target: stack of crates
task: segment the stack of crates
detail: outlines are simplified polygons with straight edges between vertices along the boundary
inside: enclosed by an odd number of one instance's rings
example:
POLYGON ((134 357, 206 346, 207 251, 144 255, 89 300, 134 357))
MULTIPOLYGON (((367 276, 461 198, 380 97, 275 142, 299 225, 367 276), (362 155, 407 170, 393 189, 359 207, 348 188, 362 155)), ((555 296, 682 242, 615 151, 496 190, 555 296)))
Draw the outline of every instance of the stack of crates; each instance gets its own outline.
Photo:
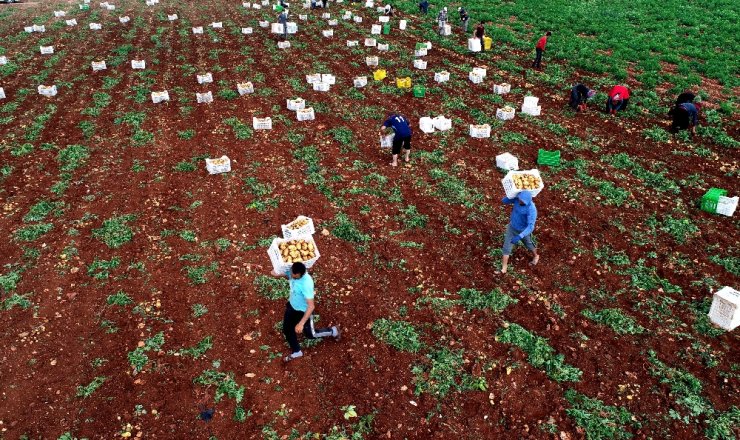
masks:
POLYGON ((539 148, 537 163, 540 165, 555 166, 559 166, 561 161, 561 155, 560 151, 547 151, 539 148))

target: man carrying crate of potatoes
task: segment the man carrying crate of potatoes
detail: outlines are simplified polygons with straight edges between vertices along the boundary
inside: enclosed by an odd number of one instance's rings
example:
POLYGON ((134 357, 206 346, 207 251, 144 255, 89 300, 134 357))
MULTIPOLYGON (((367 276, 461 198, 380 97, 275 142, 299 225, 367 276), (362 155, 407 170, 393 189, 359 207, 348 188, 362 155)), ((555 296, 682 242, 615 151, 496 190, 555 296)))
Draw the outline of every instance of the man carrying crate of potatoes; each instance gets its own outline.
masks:
POLYGON ((293 353, 283 358, 284 362, 288 362, 304 356, 298 341, 298 334, 302 333, 306 338, 311 339, 332 337, 338 342, 342 336, 339 330, 336 326, 325 328, 314 329, 313 312, 315 308, 314 297, 314 283, 312 278, 307 272, 306 266, 300 262, 295 262, 289 271, 283 274, 272 271, 271 275, 278 277, 287 277, 290 285, 290 294, 285 310, 283 324, 283 333, 293 353))
POLYGON ((507 227, 502 248, 502 265, 499 273, 504 274, 508 271, 508 262, 514 246, 522 240, 526 248, 532 252, 533 257, 529 264, 533 266, 537 264, 540 258, 536 248, 531 238, 531 233, 533 232, 537 218, 537 209, 532 199, 532 195, 530 191, 525 190, 518 193, 515 198, 504 197, 502 201, 504 204, 513 205, 510 222, 507 227))

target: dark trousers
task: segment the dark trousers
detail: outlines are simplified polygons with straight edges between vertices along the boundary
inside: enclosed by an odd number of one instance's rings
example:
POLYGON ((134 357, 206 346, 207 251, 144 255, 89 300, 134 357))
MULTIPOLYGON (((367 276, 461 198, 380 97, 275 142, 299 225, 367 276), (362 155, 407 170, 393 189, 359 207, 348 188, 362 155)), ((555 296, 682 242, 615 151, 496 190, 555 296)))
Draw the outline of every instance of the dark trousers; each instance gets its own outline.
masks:
MULTIPOLYGON (((297 333, 295 331, 295 326, 303 319, 304 312, 296 310, 287 301, 283 323, 283 332, 287 341, 290 346, 293 353, 301 351, 297 333)), ((311 339, 328 337, 333 335, 333 328, 324 328, 314 329, 313 317, 312 314, 303 327, 303 333, 304 337, 311 339)))
POLYGON ((618 111, 625 110, 628 104, 629 100, 630 99, 623 99, 620 101, 616 101, 618 102, 613 101, 611 97, 609 97, 607 101, 606 108, 606 112, 608 113, 612 110, 618 111))
POLYGON ((532 67, 534 67, 539 68, 541 63, 542 58, 543 50, 539 48, 536 48, 536 57, 532 65, 532 67))

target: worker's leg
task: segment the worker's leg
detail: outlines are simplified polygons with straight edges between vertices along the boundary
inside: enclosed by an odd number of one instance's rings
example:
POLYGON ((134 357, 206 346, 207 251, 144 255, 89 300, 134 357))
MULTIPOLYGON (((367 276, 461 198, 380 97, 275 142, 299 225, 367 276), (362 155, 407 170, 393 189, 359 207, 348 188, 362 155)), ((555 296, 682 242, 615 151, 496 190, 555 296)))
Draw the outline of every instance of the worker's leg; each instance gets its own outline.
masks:
POLYGON ((502 249, 502 262, 501 273, 506 273, 508 269, 508 261, 513 249, 513 245, 511 242, 512 238, 516 235, 516 231, 508 224, 504 237, 502 249))
POLYGON ((297 311, 287 302, 283 323, 283 332, 287 341, 291 348, 293 354, 301 353, 301 350, 295 330, 295 326, 299 323, 303 316, 303 312, 297 311))
POLYGON ((405 152, 405 162, 410 162, 411 141, 411 137, 409 137, 403 140, 403 148, 405 152))
POLYGON ((306 338, 311 339, 330 337, 335 337, 338 335, 338 331, 336 327, 318 328, 318 329, 314 327, 313 316, 312 314, 307 321, 304 326, 303 333, 306 338))
POLYGON ((539 259, 539 254, 530 234, 523 238, 523 242, 525 246, 528 250, 532 252, 533 256, 532 260, 530 261, 530 265, 534 266, 538 263, 539 259))
POLYGON ((402 139, 401 139, 397 136, 393 138, 392 149, 392 161, 390 165, 395 167, 396 165, 397 167, 398 154, 399 156, 402 146, 402 139))

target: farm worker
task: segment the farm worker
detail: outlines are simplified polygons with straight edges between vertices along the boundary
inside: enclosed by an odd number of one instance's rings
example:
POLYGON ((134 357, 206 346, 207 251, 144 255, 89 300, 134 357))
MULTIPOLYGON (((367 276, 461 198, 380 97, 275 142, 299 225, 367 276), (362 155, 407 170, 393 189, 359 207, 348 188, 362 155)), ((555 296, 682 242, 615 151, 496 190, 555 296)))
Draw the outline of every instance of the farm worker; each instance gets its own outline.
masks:
POLYGON ((504 197, 502 201, 505 204, 511 204, 513 207, 509 223, 506 230, 502 250, 502 265, 500 273, 504 275, 507 271, 509 258, 516 243, 523 241, 526 248, 532 252, 533 258, 530 262, 531 267, 536 265, 540 258, 536 248, 531 238, 531 233, 533 232, 537 218, 537 210, 532 198, 531 192, 526 190, 521 192, 514 198, 504 197))
POLYGON ((548 37, 552 34, 549 30, 545 35, 540 38, 536 44, 536 57, 532 65, 532 67, 536 68, 540 68, 541 61, 543 52, 544 52, 548 37))
MULTIPOLYGON (((458 10, 460 17, 460 19, 462 26, 464 32, 467 33, 468 29, 469 14, 468 13, 463 7, 459 7, 458 10)), ((482 40, 481 43, 482 45, 482 40)))
POLYGON ((475 29, 474 34, 475 38, 477 38, 481 40, 482 43, 485 33, 485 29, 483 23, 484 22, 479 22, 475 29))
POLYGON ((617 111, 624 110, 627 106, 629 101, 630 93, 629 89, 625 86, 621 85, 615 85, 611 90, 608 95, 608 99, 606 105, 606 112, 615 116, 617 111))
POLYGON ((392 113, 389 116, 380 128, 380 133, 382 137, 386 128, 391 127, 395 133, 392 146, 392 159, 391 166, 396 167, 397 165, 398 156, 403 148, 405 153, 404 161, 408 163, 410 160, 411 141, 412 131, 410 126, 406 118, 399 114, 392 113))
POLYGON ((281 13, 278 17, 278 21, 283 27, 283 39, 287 39, 288 37, 287 27, 288 17, 288 10, 286 9, 281 12, 281 13))
POLYGON ((672 118, 671 128, 674 132, 687 129, 693 134, 695 134, 695 128, 698 122, 698 112, 701 107, 701 103, 684 102, 674 107, 669 113, 672 118))
POLYGON ((691 91, 686 91, 677 96, 675 104, 677 106, 684 103, 693 103, 696 97, 696 95, 691 91))
POLYGON ((593 97, 597 92, 589 89, 581 83, 577 83, 571 90, 570 95, 569 105, 573 110, 578 111, 586 111, 586 104, 587 100, 593 97))
POLYGON ((428 10, 429 4, 428 0, 422 0, 419 4, 419 11, 424 14, 427 14, 428 10))
POLYGON ((386 5, 384 8, 384 14, 389 16, 393 16, 393 8, 390 4, 386 4, 386 5))
POLYGON ((439 13, 437 18, 439 27, 439 34, 442 35, 444 34, 444 29, 446 24, 447 18, 447 7, 444 7, 439 13))
POLYGON ((326 328, 314 329, 313 312, 315 308, 314 297, 314 283, 304 264, 300 262, 292 263, 291 269, 282 274, 272 271, 272 275, 278 277, 287 277, 290 285, 290 296, 285 309, 283 324, 283 333, 293 353, 283 358, 284 362, 289 362, 303 356, 297 335, 301 333, 309 339, 332 337, 338 342, 342 335, 336 326, 326 328))

